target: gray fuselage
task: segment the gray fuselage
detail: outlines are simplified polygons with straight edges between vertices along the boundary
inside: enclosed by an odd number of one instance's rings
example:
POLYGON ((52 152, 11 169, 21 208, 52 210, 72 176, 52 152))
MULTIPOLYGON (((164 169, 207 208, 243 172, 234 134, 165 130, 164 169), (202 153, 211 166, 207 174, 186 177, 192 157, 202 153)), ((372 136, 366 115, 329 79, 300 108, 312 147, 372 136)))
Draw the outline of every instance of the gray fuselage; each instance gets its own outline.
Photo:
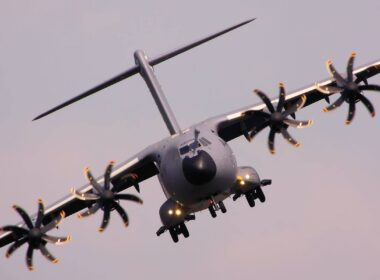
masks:
POLYGON ((231 190, 236 180, 237 166, 235 157, 230 147, 208 127, 198 126, 186 130, 179 134, 175 135, 163 140, 157 145, 161 146, 157 155, 157 163, 160 171, 158 177, 166 197, 181 205, 188 212, 196 212, 208 208, 210 199, 218 202, 226 198, 231 194, 231 190), (192 161, 195 162, 195 168, 191 168, 192 161), (186 161, 190 161, 190 167, 186 166, 186 161), (191 169, 188 175, 187 169, 191 169), (214 170, 209 171, 210 167, 214 170))

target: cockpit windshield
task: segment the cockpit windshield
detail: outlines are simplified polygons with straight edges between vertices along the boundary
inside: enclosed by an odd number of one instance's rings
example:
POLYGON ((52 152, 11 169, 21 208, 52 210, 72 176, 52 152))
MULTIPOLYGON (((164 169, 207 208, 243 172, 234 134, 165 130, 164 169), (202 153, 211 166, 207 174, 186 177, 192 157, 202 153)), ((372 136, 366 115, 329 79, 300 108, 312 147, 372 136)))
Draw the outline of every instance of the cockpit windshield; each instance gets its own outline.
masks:
POLYGON ((180 155, 184 155, 189 153, 192 149, 195 149, 202 146, 207 146, 211 144, 211 142, 205 138, 203 137, 202 137, 196 142, 198 142, 197 144, 194 142, 193 141, 189 143, 189 142, 186 143, 179 148, 179 151, 180 155), (194 147, 194 145, 195 144, 198 146, 194 147))

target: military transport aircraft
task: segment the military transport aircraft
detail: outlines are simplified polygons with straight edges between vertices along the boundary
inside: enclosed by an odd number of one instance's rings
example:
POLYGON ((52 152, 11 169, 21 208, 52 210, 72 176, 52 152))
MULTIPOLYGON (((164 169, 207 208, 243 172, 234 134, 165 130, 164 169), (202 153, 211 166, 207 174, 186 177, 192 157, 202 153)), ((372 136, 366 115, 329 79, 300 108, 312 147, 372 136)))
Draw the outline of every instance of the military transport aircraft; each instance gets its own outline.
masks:
POLYGON ((310 126, 313 122, 296 120, 295 114, 298 110, 322 100, 330 102, 329 97, 338 93, 338 99, 323 110, 329 112, 346 102, 350 106, 346 123, 349 124, 354 118, 356 105, 360 100, 374 118, 375 111, 370 101, 361 93, 366 90, 380 92, 380 86, 368 84, 368 79, 380 72, 380 60, 356 69, 352 68, 356 54, 352 53, 349 58, 345 76, 338 73, 330 60, 327 64, 327 69, 332 77, 286 96, 284 83, 279 83, 279 97, 271 100, 260 90, 254 91, 264 103, 244 107, 228 113, 208 119, 185 129, 180 128, 153 71, 154 66, 184 52, 254 20, 250 19, 217 33, 157 57, 149 58, 141 49, 134 52, 135 66, 107 81, 38 116, 36 120, 125 79, 139 73, 145 81, 168 128, 170 136, 145 148, 125 162, 114 167, 114 162, 109 163, 103 176, 94 178, 89 169, 84 170, 89 183, 78 189, 73 188, 68 196, 45 208, 42 199, 38 201, 38 213, 30 217, 19 205, 13 208, 21 215, 22 223, 1 227, 0 247, 13 243, 6 252, 7 257, 24 244, 28 244, 26 259, 28 269, 33 270, 32 260, 34 250, 39 250, 49 260, 55 263, 59 261, 46 249, 46 243, 61 244, 69 241, 71 237, 54 237, 46 234, 56 227, 64 218, 78 212, 78 217, 84 218, 102 210, 103 216, 99 232, 104 231, 110 220, 110 214, 115 209, 127 227, 130 219, 120 204, 121 199, 142 203, 140 197, 121 192, 133 186, 139 192, 141 182, 153 176, 157 175, 167 199, 158 211, 163 225, 157 232, 158 236, 168 231, 174 242, 178 242, 180 234, 189 238, 189 231, 184 223, 195 219, 195 213, 207 208, 214 219, 220 210, 223 214, 227 211, 223 201, 230 196, 235 200, 244 195, 250 207, 255 206, 255 201, 265 202, 265 196, 261 187, 271 184, 271 180, 261 180, 254 168, 249 166, 237 166, 236 160, 228 142, 242 135, 250 142, 262 129, 269 128, 268 145, 271 154, 275 153, 275 135, 280 134, 291 144, 296 147, 300 144, 288 133, 288 128, 302 128, 310 126))

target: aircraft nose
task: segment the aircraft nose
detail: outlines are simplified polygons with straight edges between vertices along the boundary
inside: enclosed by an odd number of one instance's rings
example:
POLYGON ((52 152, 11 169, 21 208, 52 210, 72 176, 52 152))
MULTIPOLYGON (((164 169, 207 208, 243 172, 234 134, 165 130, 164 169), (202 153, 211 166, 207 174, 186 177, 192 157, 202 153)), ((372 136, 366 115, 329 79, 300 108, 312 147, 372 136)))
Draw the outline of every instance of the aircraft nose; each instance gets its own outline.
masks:
POLYGON ((191 183, 195 185, 201 185, 211 181, 214 177, 216 173, 216 165, 214 161, 210 155, 206 151, 200 150, 197 155, 191 158, 187 156, 183 160, 182 165, 185 178, 191 183))

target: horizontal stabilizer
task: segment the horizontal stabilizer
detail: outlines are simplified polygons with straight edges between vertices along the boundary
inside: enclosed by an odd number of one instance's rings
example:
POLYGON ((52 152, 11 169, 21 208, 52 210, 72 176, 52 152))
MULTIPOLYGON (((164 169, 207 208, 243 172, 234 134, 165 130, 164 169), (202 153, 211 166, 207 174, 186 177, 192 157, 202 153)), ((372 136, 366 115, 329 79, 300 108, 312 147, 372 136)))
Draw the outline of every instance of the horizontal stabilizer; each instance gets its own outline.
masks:
MULTIPOLYGON (((140 72, 140 67, 137 65, 133 67, 110 79, 93 88, 92 88, 81 94, 72 98, 69 100, 41 114, 32 120, 37 120, 67 106, 95 93, 123 80, 136 74, 140 72)), ((251 19, 242 22, 233 26, 194 42, 179 48, 173 51, 169 52, 147 61, 151 66, 157 65, 158 64, 186 51, 198 46, 206 42, 226 33, 244 25, 254 20, 255 19, 251 19)))
POLYGON ((253 19, 247 20, 231 27, 223 30, 219 32, 206 37, 197 41, 184 46, 179 48, 175 50, 159 56, 156 58, 149 60, 150 65, 154 66, 155 65, 160 63, 189 50, 202 44, 215 38, 235 29, 247 24, 256 19, 254 17, 253 19))
POLYGON ((139 72, 139 68, 138 66, 134 66, 126 71, 109 80, 108 80, 97 86, 63 103, 47 111, 33 119, 33 121, 37 120, 58 110, 82 99, 97 92, 110 86, 125 79, 138 73, 139 72))

